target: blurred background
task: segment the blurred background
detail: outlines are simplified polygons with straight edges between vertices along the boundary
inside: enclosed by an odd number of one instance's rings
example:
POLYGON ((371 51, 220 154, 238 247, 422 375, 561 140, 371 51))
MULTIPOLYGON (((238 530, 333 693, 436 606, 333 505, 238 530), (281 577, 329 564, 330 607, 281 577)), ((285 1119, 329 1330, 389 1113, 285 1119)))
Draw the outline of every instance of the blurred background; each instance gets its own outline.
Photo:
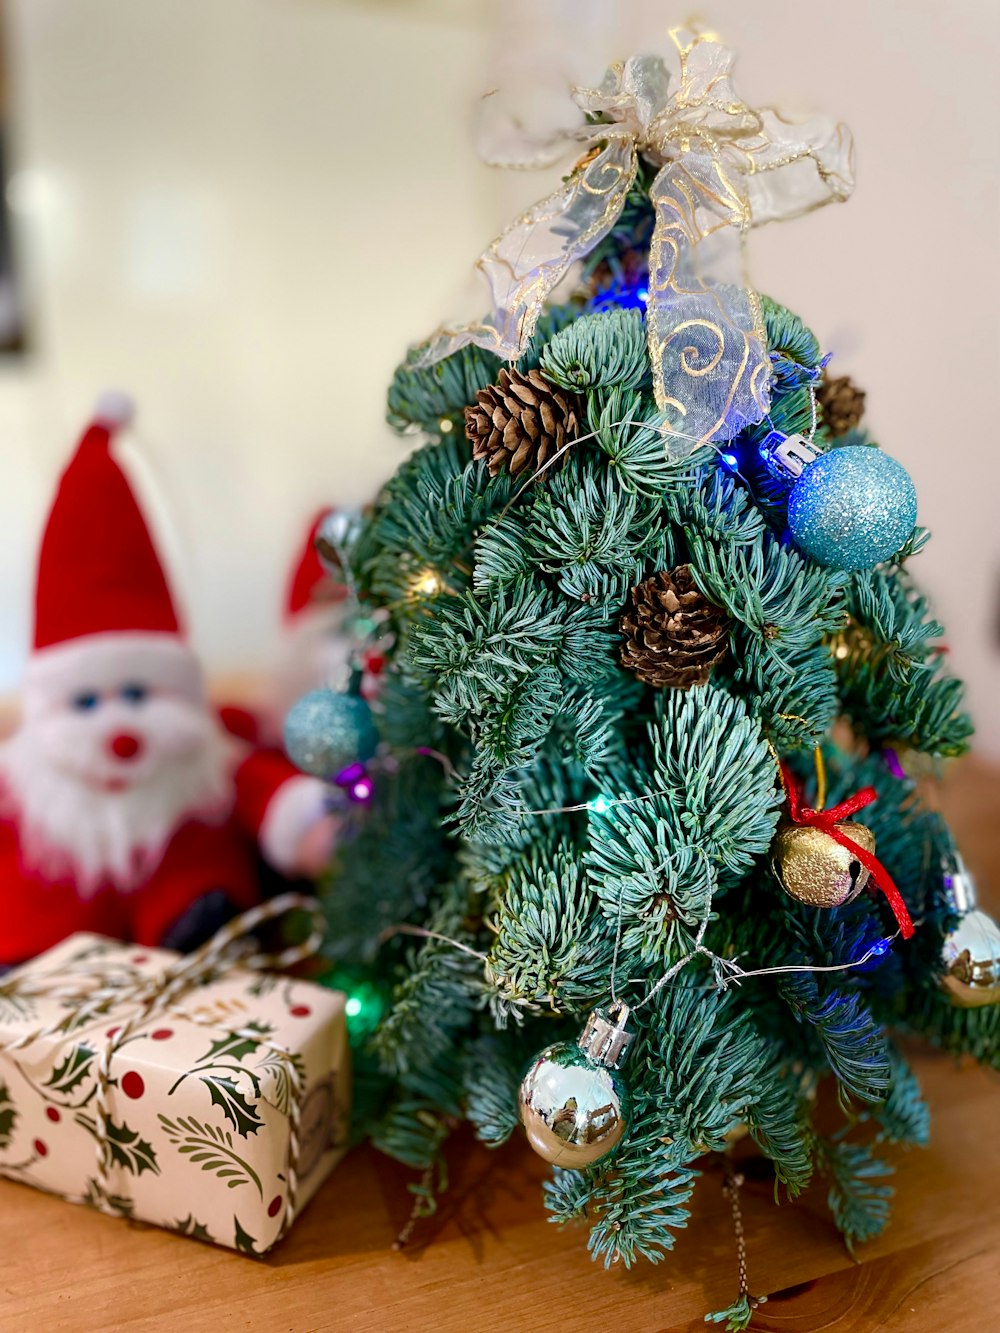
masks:
MULTIPOLYGON (((565 82, 597 80, 607 62, 658 42, 691 11, 661 0, 45 0, 8 0, 4 6, 0 123, 5 208, 0 233, 0 697, 15 695, 27 648, 35 547, 54 481, 100 389, 122 386, 139 402, 131 462, 211 674, 247 680, 268 665, 279 617, 282 582, 309 515, 320 505, 367 501, 405 453, 382 422, 384 389, 405 348, 457 309, 471 314, 468 277, 473 260, 513 211, 551 189, 556 174, 491 172, 475 158, 477 100, 491 87, 521 94, 528 119, 558 115, 565 82)), ((1000 379, 1000 261, 997 254, 1000 9, 993 0, 844 0, 822 7, 795 0, 714 0, 699 13, 738 49, 737 86, 751 103, 774 103, 791 113, 822 109, 848 121, 858 142, 858 187, 851 203, 751 235, 754 285, 797 310, 868 395, 868 422, 876 438, 913 473, 932 543, 915 567, 946 625, 953 668, 967 679, 982 752, 1000 756, 1000 527, 995 516, 1000 478, 992 396, 1000 379)))

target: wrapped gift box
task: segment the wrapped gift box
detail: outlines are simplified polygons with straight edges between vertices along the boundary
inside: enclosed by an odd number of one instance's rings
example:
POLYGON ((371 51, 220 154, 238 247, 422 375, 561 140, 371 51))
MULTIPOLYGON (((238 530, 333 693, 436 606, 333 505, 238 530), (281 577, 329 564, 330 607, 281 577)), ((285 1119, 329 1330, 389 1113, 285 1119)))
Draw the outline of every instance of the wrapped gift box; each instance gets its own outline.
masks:
POLYGON ((178 968, 179 956, 163 949, 140 949, 93 935, 77 935, 0 980, 0 1174, 117 1215, 142 1220, 252 1254, 262 1254, 274 1244, 342 1155, 346 1145, 350 1073, 343 995, 301 980, 235 967, 213 967, 166 992, 160 983, 178 968))

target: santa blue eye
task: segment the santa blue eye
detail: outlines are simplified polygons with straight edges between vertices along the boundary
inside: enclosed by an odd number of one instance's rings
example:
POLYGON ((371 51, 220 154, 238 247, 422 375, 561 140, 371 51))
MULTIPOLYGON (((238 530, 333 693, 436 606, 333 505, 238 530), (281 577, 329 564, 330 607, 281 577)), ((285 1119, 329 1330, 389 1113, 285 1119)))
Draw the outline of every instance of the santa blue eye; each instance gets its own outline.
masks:
POLYGON ((148 690, 146 686, 134 683, 123 685, 120 691, 120 695, 123 700, 129 703, 136 704, 142 703, 148 697, 148 690))
POLYGON ((85 691, 73 696, 72 701, 73 708, 80 711, 87 711, 96 707, 99 702, 99 696, 96 692, 90 691, 85 691))

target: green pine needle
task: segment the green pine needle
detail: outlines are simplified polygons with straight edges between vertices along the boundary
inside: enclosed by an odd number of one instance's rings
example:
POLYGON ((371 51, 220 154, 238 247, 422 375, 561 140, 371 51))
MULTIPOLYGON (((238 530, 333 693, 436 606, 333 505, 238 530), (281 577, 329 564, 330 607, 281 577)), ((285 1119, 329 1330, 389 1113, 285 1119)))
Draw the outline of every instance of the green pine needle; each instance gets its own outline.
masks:
MULTIPOLYGON (((519 1079, 529 1057, 551 1041, 573 1040, 588 1009, 621 994, 633 1005, 632 1122, 616 1152, 584 1172, 555 1171, 544 1192, 554 1222, 583 1221, 591 1254, 607 1264, 662 1259, 686 1224, 699 1161, 743 1124, 773 1165, 776 1188, 796 1196, 818 1169, 828 1180, 831 1213, 851 1246, 875 1236, 887 1222, 891 1191, 873 1142, 926 1142, 929 1112, 891 1034, 901 1027, 1000 1067, 1000 1008, 953 1009, 937 982, 943 938, 954 924, 941 869, 954 848, 943 820, 920 805, 915 783, 888 771, 879 748, 908 746, 933 756, 961 753, 971 733, 960 690, 938 650, 942 630, 910 576, 924 530, 879 568, 852 574, 817 566, 787 539, 787 490, 767 473, 758 446, 770 430, 810 433, 823 349, 801 319, 766 297, 760 300, 771 365, 769 414, 723 446, 699 446, 654 402, 643 313, 614 306, 615 283, 642 269, 653 221, 645 162, 620 218, 584 265, 600 296, 581 295, 544 313, 519 365, 579 396, 581 432, 566 455, 528 480, 489 475, 464 438, 464 414, 503 366, 472 345, 427 368, 410 355, 389 389, 389 420, 424 440, 385 486, 347 553, 354 581, 369 607, 380 611, 390 658, 375 709, 386 750, 367 823, 339 846, 326 900, 330 961, 363 964, 385 1007, 379 1027, 357 1054, 375 1143, 412 1167, 440 1171, 446 1140, 463 1115, 490 1146, 517 1132, 519 1079), (831 804, 873 784, 879 799, 860 813, 920 928, 871 970, 749 978, 740 988, 719 989, 720 957, 745 967, 836 968, 893 930, 880 897, 821 912, 791 901, 770 873, 772 839, 785 804, 775 761, 778 756, 812 784, 812 747, 825 755, 831 804), (725 654, 704 685, 654 690, 622 666, 622 613, 639 581, 686 563, 699 591, 730 617, 725 654), (853 1135, 822 1138, 813 1122, 814 1090, 835 1078, 853 1135), (828 740, 838 719, 848 719, 862 745, 844 752, 828 740), (416 943, 400 926, 440 934, 416 943), (689 959, 698 940, 717 957, 689 959), (684 966, 658 990, 667 967, 684 966)), ((736 1330, 749 1326, 753 1306, 746 1297, 709 1318, 736 1330)), ((420 1186, 431 1208, 441 1180, 420 1186)), ((835 443, 872 444, 858 431, 835 443)))

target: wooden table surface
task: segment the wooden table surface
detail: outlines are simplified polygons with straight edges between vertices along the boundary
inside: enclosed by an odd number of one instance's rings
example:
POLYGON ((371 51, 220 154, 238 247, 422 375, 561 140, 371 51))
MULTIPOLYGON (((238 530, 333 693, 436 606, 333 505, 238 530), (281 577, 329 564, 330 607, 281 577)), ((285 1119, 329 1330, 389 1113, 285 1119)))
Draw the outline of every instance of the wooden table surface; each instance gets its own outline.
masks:
MULTIPOLYGON (((462 1139, 452 1153, 452 1185, 436 1218, 420 1223, 402 1254, 390 1248, 409 1214, 408 1174, 367 1148, 357 1150, 338 1168, 277 1251, 260 1262, 134 1223, 114 1220, 0 1180, 0 1330, 4 1333, 89 1333, 179 1330, 348 1331, 352 1333, 492 1333, 493 1329, 543 1333, 645 1333, 704 1328, 703 1313, 727 1304, 737 1289, 731 1221, 718 1174, 709 1170, 699 1184, 691 1223, 664 1264, 608 1273, 588 1259, 584 1231, 549 1224, 539 1195, 544 1166, 518 1140, 493 1153, 462 1139)), ((793 1203, 775 1207, 770 1181, 748 1181, 743 1193, 752 1289, 770 1294, 751 1327, 776 1333, 867 1332, 981 1333, 1000 1322, 1000 1077, 926 1050, 913 1058, 934 1112, 931 1147, 899 1153, 893 1221, 882 1237, 860 1249, 857 1263, 848 1255, 826 1211, 821 1187, 793 1203)), ((944 787, 940 797, 984 890, 991 877, 993 904, 1000 902, 1000 776, 965 760, 944 787)))

